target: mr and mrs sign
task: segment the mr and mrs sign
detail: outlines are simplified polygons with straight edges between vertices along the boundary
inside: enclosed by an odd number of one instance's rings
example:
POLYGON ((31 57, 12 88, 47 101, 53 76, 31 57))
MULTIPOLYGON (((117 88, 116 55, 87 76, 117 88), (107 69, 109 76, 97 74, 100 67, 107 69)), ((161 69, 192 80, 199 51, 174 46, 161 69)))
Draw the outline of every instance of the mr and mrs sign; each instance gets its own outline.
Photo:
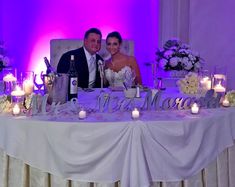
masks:
MULTIPOLYGON (((159 90, 155 93, 156 90, 148 90, 143 98, 126 98, 121 96, 117 97, 113 96, 112 93, 108 93, 104 91, 101 91, 96 100, 95 106, 88 109, 87 106, 81 106, 79 103, 79 99, 73 99, 69 102, 65 103, 66 106, 62 107, 69 109, 73 110, 74 112, 78 111, 82 108, 89 110, 93 112, 108 112, 125 111, 129 111, 133 110, 133 108, 137 107, 141 110, 170 110, 174 109, 179 110, 183 110, 190 109, 193 103, 197 103, 200 107, 207 108, 216 108, 220 106, 220 101, 223 94, 215 93, 213 89, 207 91, 205 95, 200 97, 193 96, 193 97, 188 96, 186 97, 168 97, 163 99, 164 91, 159 90)), ((33 95, 29 102, 27 102, 28 107, 29 111, 31 108, 32 115, 52 113, 59 115, 60 111, 60 102, 55 103, 54 101, 49 108, 49 112, 46 105, 48 98, 48 93, 41 98, 39 104, 38 101, 37 95, 33 95)))
POLYGON ((207 91, 205 95, 200 97, 193 96, 193 97, 188 96, 186 97, 168 97, 163 99, 162 97, 164 93, 165 92, 160 90, 155 94, 154 95, 152 90, 148 90, 144 98, 145 99, 137 98, 121 98, 113 97, 109 94, 105 93, 101 93, 98 98, 98 103, 99 111, 102 112, 109 111, 107 112, 122 111, 127 111, 131 110, 135 107, 137 102, 139 103, 140 101, 140 110, 171 110, 169 109, 185 110, 191 108, 191 107, 193 103, 197 103, 200 107, 207 108, 216 108, 220 106, 220 102, 222 95, 221 93, 215 93, 213 89, 207 91))

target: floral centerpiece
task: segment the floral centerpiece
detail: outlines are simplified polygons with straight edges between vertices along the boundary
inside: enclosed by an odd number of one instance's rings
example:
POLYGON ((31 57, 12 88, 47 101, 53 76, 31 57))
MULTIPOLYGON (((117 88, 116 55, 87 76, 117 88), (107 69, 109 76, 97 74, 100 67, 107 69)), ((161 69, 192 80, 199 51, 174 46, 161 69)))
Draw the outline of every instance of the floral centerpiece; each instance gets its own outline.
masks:
POLYGON ((4 43, 2 42, 0 42, 0 71, 1 73, 2 69, 9 66, 9 62, 10 62, 9 58, 5 55, 6 53, 5 49, 4 48, 4 43))
POLYGON ((235 90, 232 90, 228 92, 225 96, 228 100, 230 104, 230 106, 235 106, 235 90))
POLYGON ((6 95, 1 95, 0 98, 0 113, 9 113, 11 110, 11 101, 10 103, 6 95))
POLYGON ((177 81, 177 84, 179 88, 181 93, 188 94, 197 94, 199 90, 199 78, 198 74, 197 74, 193 72, 190 72, 185 76, 186 77, 177 81))
POLYGON ((191 50, 189 46, 189 45, 182 43, 177 39, 171 39, 166 42, 161 50, 159 48, 156 54, 157 58, 156 59, 158 63, 159 67, 167 71, 173 70, 191 72, 199 72, 202 67, 202 64, 203 60, 199 55, 198 53, 191 50))

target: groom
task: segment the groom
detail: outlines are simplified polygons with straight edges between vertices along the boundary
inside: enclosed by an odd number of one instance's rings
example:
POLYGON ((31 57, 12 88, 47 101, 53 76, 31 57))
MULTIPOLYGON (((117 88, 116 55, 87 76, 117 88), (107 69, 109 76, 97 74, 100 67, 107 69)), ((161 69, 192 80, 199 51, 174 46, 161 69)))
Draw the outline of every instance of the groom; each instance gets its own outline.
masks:
POLYGON ((75 65, 78 75, 78 87, 85 88, 97 88, 101 87, 101 81, 98 64, 99 60, 103 61, 103 59, 97 54, 96 53, 100 50, 101 46, 101 43, 102 35, 100 30, 96 28, 92 28, 88 30, 87 30, 84 37, 84 42, 83 47, 73 50, 67 52, 63 54, 59 61, 57 68, 57 72, 60 73, 68 73, 70 65, 70 61, 71 55, 74 55, 75 65))

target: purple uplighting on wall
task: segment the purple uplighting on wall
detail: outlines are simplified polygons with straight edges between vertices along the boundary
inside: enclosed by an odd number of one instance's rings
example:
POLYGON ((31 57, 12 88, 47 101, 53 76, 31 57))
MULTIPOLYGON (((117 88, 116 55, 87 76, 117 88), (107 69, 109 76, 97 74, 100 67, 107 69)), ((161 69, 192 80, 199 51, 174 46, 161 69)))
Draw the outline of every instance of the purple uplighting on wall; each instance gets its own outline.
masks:
POLYGON ((117 3, 107 0, 98 1, 92 0, 88 2, 73 0, 65 0, 57 1, 53 0, 29 1, 30 0, 23 1, 11 0, 13 1, 2 0, 1 25, 0 39, 5 42, 8 52, 14 66, 20 70, 34 70, 37 74, 46 69, 43 60, 44 55, 49 57, 49 44, 51 39, 58 38, 75 38, 82 39, 85 31, 91 27, 96 27, 101 30, 104 39, 109 32, 116 30, 120 32, 124 39, 132 39, 135 43, 135 55, 138 61, 145 85, 149 82, 151 77, 147 77, 149 67, 143 64, 155 60, 155 52, 157 47, 158 25, 158 0, 144 1, 146 0, 139 0, 138 3, 134 0, 121 0, 117 3))

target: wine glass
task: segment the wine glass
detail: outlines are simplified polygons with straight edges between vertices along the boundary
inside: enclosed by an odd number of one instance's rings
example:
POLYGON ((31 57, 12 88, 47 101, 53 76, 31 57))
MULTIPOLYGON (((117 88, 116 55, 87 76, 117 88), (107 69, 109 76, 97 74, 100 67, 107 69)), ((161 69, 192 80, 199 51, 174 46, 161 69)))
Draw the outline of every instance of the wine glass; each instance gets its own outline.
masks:
POLYGON ((42 71, 40 75, 41 81, 40 82, 42 83, 38 83, 37 78, 38 74, 35 74, 34 77, 34 84, 38 91, 38 93, 44 94, 44 78, 43 73, 42 71))
POLYGON ((114 72, 110 72, 109 78, 110 76, 109 83, 112 88, 116 85, 114 85, 115 80, 115 76, 114 72))

